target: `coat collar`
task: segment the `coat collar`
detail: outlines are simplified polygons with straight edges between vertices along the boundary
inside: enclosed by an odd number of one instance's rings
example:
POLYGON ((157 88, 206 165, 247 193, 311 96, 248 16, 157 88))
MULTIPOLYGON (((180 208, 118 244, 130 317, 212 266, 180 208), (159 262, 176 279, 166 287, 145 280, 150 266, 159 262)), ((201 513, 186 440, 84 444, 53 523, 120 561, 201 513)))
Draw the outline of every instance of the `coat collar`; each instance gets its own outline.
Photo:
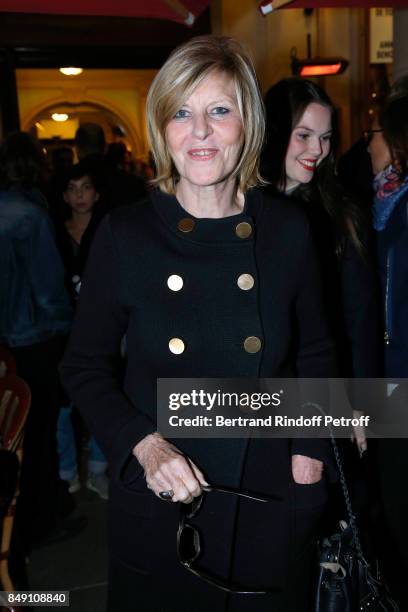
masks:
POLYGON ((240 214, 218 219, 194 217, 183 208, 175 196, 165 194, 157 188, 152 194, 152 202, 156 211, 168 227, 182 239, 198 243, 218 244, 222 243, 233 244, 242 244, 254 241, 256 226, 256 219, 260 213, 262 205, 262 197, 256 189, 252 189, 246 193, 244 208, 240 214))

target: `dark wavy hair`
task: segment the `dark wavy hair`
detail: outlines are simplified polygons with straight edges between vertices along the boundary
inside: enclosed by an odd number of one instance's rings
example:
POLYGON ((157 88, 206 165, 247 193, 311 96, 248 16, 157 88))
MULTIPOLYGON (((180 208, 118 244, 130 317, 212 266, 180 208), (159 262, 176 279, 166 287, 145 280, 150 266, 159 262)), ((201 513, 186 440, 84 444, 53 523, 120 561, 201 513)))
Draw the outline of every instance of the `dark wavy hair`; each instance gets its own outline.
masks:
POLYGON ((64 192, 67 188, 70 181, 82 179, 84 176, 88 176, 97 192, 101 192, 100 177, 96 171, 96 167, 85 160, 74 165, 67 169, 67 170, 62 177, 60 184, 61 192, 64 192))
POLYGON ((390 150, 393 160, 397 162, 399 167, 398 169, 403 179, 408 173, 408 95, 400 94, 402 95, 392 95, 386 103, 379 115, 379 123, 383 130, 384 137, 390 150))
POLYGON ((14 186, 29 189, 42 186, 45 178, 46 169, 45 156, 39 144, 29 133, 23 132, 17 132, 7 136, 0 148, 0 183, 2 187, 8 189, 14 186))
POLYGON ((311 182, 299 185, 291 194, 295 199, 320 205, 327 213, 333 222, 336 239, 336 251, 339 256, 343 252, 345 238, 350 237, 360 252, 362 247, 358 235, 361 222, 358 208, 344 190, 336 176, 336 155, 339 139, 338 117, 336 109, 326 92, 322 88, 310 81, 295 77, 290 77, 280 81, 268 91, 265 98, 266 116, 266 138, 261 160, 261 173, 273 189, 284 193, 286 185, 286 173, 285 166, 286 156, 292 132, 300 120, 309 104, 316 103, 328 108, 331 115, 331 133, 329 154, 317 167, 311 182))

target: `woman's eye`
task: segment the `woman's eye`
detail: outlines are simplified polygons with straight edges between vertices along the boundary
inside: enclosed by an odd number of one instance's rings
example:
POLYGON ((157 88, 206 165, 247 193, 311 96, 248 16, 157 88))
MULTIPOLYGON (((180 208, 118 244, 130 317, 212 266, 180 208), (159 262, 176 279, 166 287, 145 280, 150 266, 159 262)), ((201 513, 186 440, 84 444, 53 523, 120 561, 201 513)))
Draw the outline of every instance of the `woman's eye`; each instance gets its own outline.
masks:
POLYGON ((298 133, 297 135, 300 140, 304 141, 308 139, 310 135, 307 133, 298 133))
POLYGON ((230 112, 228 108, 220 106, 218 107, 214 107, 216 108, 212 109, 210 114, 213 115, 217 116, 218 115, 224 115, 229 113, 230 112))
POLYGON ((324 136, 320 139, 324 142, 330 142, 331 138, 331 135, 326 135, 324 136))
POLYGON ((174 119, 184 119, 188 117, 189 115, 188 111, 184 109, 179 109, 174 116, 174 119))

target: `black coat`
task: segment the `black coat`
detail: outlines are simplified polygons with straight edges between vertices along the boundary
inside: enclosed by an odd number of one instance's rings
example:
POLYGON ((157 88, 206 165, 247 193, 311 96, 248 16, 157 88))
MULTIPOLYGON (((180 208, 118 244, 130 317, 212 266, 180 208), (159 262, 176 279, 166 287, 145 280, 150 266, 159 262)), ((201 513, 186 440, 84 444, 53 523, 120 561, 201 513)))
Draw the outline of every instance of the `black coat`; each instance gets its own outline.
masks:
MULTIPOLYGON (((314 202, 295 199, 305 213, 310 224, 312 235, 316 248, 322 281, 323 300, 330 334, 335 342, 339 376, 347 378, 376 378, 380 375, 381 333, 379 303, 379 284, 376 276, 368 228, 363 225, 359 237, 361 241, 361 253, 349 235, 343 237, 343 247, 339 256, 336 252, 338 238, 333 220, 320 204, 314 202)), ((368 407, 358 405, 354 408, 363 410, 368 407)))
MULTIPOLYGON (((61 370, 67 388, 110 461, 111 474, 110 515, 111 589, 110 609, 157 611, 226 610, 228 596, 194 577, 178 565, 176 556, 177 506, 159 501, 146 487, 141 468, 131 452, 136 443, 156 429, 156 378, 161 377, 269 377, 280 376, 325 377, 333 373, 334 356, 323 313, 318 270, 306 220, 296 206, 278 198, 269 200, 255 189, 247 194, 244 213, 223 219, 193 219, 174 198, 156 191, 138 206, 118 209, 101 223, 88 261, 72 336, 61 370), (263 349, 252 355, 243 349, 246 336, 259 336, 263 349), (256 282, 251 291, 243 291, 236 285, 239 274, 250 273, 256 282), (126 333, 127 357, 123 385, 120 381, 120 343, 126 333), (176 337, 184 339, 186 350, 178 356, 169 352, 169 339, 176 337), (169 275, 179 274, 184 282, 182 291, 172 292, 167 285, 169 275), (234 231, 240 222, 250 223, 252 234, 243 240, 234 231), (195 222, 191 232, 181 232, 177 224, 188 217, 195 222), (126 589, 133 584, 138 607, 126 589)), ((296 541, 302 541, 302 553, 312 542, 312 533, 324 503, 324 483, 294 486, 291 475, 291 454, 298 453, 329 461, 326 441, 304 440, 180 439, 175 442, 203 471, 211 483, 283 496, 284 501, 258 505, 215 493, 208 494, 197 521, 201 526, 206 546, 200 563, 219 577, 253 587, 287 585, 296 541), (303 518, 295 520, 294 507, 301 508, 303 518)), ((277 602, 272 609, 269 596, 260 602, 237 595, 227 610, 281 610, 277 602)))

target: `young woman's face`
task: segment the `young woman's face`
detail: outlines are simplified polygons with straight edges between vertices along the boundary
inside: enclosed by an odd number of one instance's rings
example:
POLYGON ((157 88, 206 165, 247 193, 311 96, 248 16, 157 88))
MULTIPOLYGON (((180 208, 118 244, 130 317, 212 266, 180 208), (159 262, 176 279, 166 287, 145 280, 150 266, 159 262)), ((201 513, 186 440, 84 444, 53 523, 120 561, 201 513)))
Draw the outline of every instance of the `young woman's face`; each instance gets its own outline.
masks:
POLYGON ((169 123, 166 129, 166 139, 170 154, 180 176, 180 181, 199 187, 209 186, 221 183, 229 178, 237 165, 243 143, 243 128, 233 81, 226 74, 215 72, 208 75, 197 87, 169 123))
POLYGON ((85 175, 78 179, 74 179, 70 180, 63 195, 65 201, 75 213, 83 214, 92 212, 94 205, 99 198, 99 194, 96 190, 91 179, 88 175, 85 175))
POLYGON ((317 167, 330 152, 330 141, 332 133, 332 127, 331 112, 329 108, 318 103, 313 102, 309 104, 292 132, 287 150, 285 163, 286 179, 286 191, 291 190, 301 184, 309 183, 312 179, 315 171, 317 167))

